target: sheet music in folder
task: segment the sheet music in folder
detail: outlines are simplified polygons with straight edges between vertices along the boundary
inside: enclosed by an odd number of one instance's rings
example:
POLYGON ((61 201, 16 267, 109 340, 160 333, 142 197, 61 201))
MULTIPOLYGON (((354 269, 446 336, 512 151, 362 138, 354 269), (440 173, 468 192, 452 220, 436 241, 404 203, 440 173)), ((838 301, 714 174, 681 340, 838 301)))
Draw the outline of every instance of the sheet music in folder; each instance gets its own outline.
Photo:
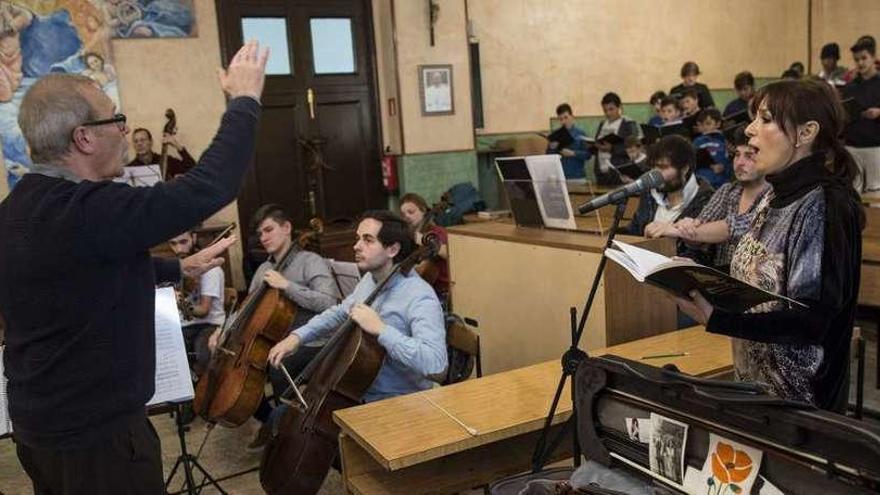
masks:
POLYGON ((152 405, 167 402, 179 402, 192 399, 194 395, 192 380, 187 359, 181 324, 174 291, 171 287, 156 289, 155 318, 156 365, 155 376, 155 394, 146 405, 152 405))
POLYGON ((12 424, 9 415, 8 410, 7 381, 3 366, 3 357, 5 350, 5 346, 0 345, 0 435, 12 433, 12 424))

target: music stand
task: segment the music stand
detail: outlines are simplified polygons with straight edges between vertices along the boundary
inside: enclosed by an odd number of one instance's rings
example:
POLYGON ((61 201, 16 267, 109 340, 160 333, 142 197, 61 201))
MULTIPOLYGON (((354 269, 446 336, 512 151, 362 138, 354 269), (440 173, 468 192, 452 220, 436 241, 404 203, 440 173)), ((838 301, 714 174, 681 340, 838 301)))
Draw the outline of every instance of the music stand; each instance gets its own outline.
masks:
POLYGON ((180 452, 165 482, 165 493, 171 495, 185 493, 192 495, 198 494, 204 486, 212 485, 221 495, 227 495, 218 482, 198 461, 196 457, 188 452, 186 441, 186 432, 190 430, 189 425, 183 422, 183 412, 184 402, 169 402, 151 409, 151 414, 157 414, 169 411, 175 418, 176 429, 180 445, 180 452), (184 482, 180 490, 173 492, 168 491, 177 472, 182 467, 184 482), (203 477, 202 482, 197 485, 194 479, 194 471, 200 472, 203 477))

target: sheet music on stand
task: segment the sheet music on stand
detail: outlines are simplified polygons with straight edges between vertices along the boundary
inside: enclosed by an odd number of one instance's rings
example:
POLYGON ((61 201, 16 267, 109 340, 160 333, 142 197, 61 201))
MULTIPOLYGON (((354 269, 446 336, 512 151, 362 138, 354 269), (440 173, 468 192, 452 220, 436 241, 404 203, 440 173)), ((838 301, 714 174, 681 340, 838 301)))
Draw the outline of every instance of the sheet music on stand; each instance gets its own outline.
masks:
POLYGON ((156 352, 155 391, 154 395, 147 404, 148 406, 168 402, 179 402, 189 400, 195 396, 183 338, 182 329, 176 299, 173 288, 167 287, 156 290, 155 317, 155 332, 156 352))
POLYGON ((5 346, 0 345, 0 437, 7 435, 12 433, 12 425, 8 412, 7 381, 3 366, 3 357, 5 350, 5 346))
POLYGON ((134 187, 151 187, 161 181, 161 171, 159 165, 144 165, 140 166, 129 166, 123 167, 123 175, 114 179, 114 182, 126 183, 134 187))

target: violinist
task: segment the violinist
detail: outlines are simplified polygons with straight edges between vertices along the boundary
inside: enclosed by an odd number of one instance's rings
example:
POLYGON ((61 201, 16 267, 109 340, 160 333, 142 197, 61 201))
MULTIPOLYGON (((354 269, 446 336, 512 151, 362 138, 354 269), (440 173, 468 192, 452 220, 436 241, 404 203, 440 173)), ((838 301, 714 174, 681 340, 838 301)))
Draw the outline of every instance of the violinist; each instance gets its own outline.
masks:
MULTIPOLYGON (((337 304, 340 296, 331 271, 326 261, 315 253, 301 249, 292 237, 293 231, 291 218, 281 206, 276 204, 266 204, 255 212, 252 223, 261 244, 270 257, 257 268, 248 291, 253 292, 264 282, 273 288, 278 289, 298 307, 291 327, 291 331, 308 322, 313 316, 337 304), (274 269, 274 264, 284 256, 291 249, 296 251, 282 273, 274 269)), ((316 339, 289 356, 283 361, 291 374, 297 374, 320 350, 325 343, 325 339, 316 339)), ((254 417, 264 424, 254 439, 248 446, 248 450, 259 450, 269 438, 270 430, 266 425, 271 410, 268 401, 264 399, 254 417)), ((269 368, 269 378, 276 396, 280 395, 287 387, 284 375, 277 368, 269 368)), ((218 328, 210 337, 209 348, 213 351, 216 347, 220 332, 218 328)))
POLYGON ((362 217, 357 229, 355 259, 359 269, 365 274, 352 293, 340 303, 318 315, 274 346, 269 353, 269 364, 277 368, 285 357, 314 341, 326 338, 349 317, 367 333, 378 338, 378 342, 387 352, 382 368, 362 399, 367 402, 432 388, 431 376, 444 372, 447 365, 446 335, 442 308, 435 292, 420 276, 413 272, 396 274, 375 301, 375 309, 362 303, 384 277, 392 271, 395 264, 408 256, 416 248, 409 225, 395 214, 387 211, 368 211, 362 217))
POLYGON ((400 198, 400 209, 401 215, 413 231, 415 243, 421 247, 424 234, 433 233, 441 244, 438 253, 432 260, 426 261, 435 265, 437 275, 433 282, 428 280, 442 301, 446 301, 449 290, 448 245, 448 236, 445 228, 436 224, 433 219, 426 201, 420 195, 413 193, 407 193, 400 198))
MULTIPOLYGON (((209 336, 223 325, 225 319, 224 302, 225 276, 221 267, 214 267, 197 277, 184 277, 181 285, 182 313, 182 329, 187 351, 195 353, 195 360, 191 365, 196 376, 201 376, 207 368, 210 358, 210 352, 207 344, 209 336)), ((196 234, 192 231, 187 231, 168 241, 171 249, 180 260, 196 252, 196 234)))

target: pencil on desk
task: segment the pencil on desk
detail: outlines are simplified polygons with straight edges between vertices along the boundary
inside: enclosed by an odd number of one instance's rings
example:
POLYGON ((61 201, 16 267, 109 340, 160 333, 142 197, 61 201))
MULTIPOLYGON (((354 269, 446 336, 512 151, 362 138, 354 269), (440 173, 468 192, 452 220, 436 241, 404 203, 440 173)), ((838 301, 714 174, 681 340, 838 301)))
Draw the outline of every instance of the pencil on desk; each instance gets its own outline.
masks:
POLYGON ((644 356, 640 359, 657 359, 664 358, 681 357, 691 355, 687 352, 681 352, 679 353, 661 354, 644 356))

